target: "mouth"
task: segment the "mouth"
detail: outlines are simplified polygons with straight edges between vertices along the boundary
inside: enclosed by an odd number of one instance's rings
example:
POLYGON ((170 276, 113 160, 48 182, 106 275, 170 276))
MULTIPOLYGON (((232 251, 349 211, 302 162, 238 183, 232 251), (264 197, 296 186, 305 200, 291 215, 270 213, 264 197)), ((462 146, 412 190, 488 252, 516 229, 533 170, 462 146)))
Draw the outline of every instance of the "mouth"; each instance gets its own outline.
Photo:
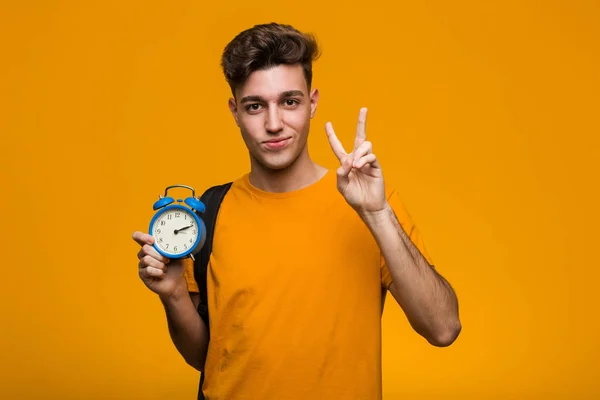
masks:
POLYGON ((267 147, 271 149, 279 149, 285 147, 291 140, 290 136, 286 138, 279 138, 273 139, 263 142, 263 144, 267 147))

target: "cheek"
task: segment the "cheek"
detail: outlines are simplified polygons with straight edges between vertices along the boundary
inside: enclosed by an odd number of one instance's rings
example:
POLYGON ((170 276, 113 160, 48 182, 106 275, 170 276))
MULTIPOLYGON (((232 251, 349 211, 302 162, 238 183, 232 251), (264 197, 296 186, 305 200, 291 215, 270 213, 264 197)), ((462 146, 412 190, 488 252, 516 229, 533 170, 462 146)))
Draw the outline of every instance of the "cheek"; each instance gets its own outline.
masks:
POLYGON ((306 132, 310 124, 310 109, 306 110, 296 110, 288 114, 286 120, 287 125, 291 126, 294 130, 301 134, 306 132))
POLYGON ((240 129, 244 137, 253 138, 262 137, 264 129, 264 125, 262 119, 258 116, 247 116, 239 119, 240 129))

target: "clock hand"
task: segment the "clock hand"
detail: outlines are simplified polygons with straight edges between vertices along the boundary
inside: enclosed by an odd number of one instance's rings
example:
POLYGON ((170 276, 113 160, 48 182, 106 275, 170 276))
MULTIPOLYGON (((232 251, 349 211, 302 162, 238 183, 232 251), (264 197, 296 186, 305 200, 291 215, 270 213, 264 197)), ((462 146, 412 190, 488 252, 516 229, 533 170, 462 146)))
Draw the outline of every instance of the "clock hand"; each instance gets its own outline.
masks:
POLYGON ((178 234, 179 232, 192 227, 194 225, 189 225, 191 226, 187 226, 180 229, 176 229, 174 230, 174 234, 178 234))

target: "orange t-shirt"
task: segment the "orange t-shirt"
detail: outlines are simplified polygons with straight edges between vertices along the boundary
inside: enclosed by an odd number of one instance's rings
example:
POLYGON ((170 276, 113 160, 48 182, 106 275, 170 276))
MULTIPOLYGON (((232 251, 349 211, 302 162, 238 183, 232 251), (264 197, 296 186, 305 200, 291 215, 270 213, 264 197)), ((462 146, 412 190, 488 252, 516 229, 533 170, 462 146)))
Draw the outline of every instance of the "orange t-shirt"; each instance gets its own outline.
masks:
MULTIPOLYGON (((208 400, 266 399, 289 400, 323 399, 366 400, 380 399, 382 392, 381 357, 381 319, 383 295, 391 283, 391 277, 376 242, 365 224, 337 190, 335 171, 329 171, 322 179, 308 187, 287 193, 272 193, 263 191, 251 185, 247 174, 235 181, 222 202, 215 228, 215 233, 207 276, 207 287, 211 337, 205 366, 203 392, 208 400)), ((387 190, 388 200, 405 231, 428 259, 419 233, 402 204, 396 192, 387 190)), ((190 262, 185 274, 190 291, 199 291, 193 276, 193 266, 190 262)))

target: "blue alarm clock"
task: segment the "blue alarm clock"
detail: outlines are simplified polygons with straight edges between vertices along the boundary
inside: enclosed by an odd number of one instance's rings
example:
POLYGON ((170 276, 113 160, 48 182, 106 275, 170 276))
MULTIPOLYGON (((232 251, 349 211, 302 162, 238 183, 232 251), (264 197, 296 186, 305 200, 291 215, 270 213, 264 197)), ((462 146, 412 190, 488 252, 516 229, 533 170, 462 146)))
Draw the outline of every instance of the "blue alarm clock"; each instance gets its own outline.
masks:
POLYGON ((200 200, 196 198, 194 189, 185 185, 174 185, 166 187, 164 196, 159 196, 159 200, 154 203, 153 210, 158 210, 150 221, 149 234, 154 237, 154 248, 165 257, 172 259, 184 258, 190 256, 193 260, 195 254, 203 247, 206 237, 206 229, 204 221, 196 214, 205 212, 205 206, 200 200), (192 196, 184 200, 167 197, 168 190, 174 188, 183 188, 191 190, 192 196))

